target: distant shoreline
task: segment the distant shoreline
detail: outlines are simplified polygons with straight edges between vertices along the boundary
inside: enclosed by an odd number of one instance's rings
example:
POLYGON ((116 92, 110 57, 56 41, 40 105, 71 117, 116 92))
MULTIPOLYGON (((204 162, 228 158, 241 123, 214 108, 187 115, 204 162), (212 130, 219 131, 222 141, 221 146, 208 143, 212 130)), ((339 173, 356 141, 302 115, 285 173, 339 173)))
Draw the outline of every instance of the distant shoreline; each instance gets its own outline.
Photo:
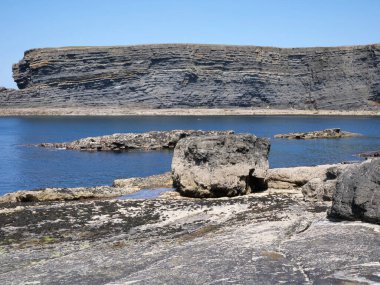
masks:
POLYGON ((202 108, 184 108, 158 109, 116 108, 109 107, 69 108, 0 108, 0 117, 19 116, 234 116, 245 115, 258 116, 262 115, 269 116, 322 116, 380 116, 380 110, 376 111, 365 111, 361 110, 351 111, 325 110, 321 110, 317 111, 313 110, 276 109, 262 109, 240 108, 220 108, 216 109, 202 108))

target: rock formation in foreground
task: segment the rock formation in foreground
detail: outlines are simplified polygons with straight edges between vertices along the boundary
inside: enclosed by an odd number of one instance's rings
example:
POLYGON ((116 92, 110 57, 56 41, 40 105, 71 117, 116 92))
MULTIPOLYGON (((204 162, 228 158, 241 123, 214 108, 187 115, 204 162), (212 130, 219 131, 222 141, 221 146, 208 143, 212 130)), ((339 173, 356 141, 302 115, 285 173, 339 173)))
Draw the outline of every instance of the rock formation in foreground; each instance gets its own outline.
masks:
POLYGON ((164 44, 154 45, 104 47, 80 47, 46 48, 28 50, 21 61, 13 66, 13 76, 20 90, 0 90, 0 107, 114 107, 145 108, 202 107, 206 108, 245 107, 284 109, 341 110, 371 110, 379 108, 380 98, 380 44, 358 46, 303 48, 280 48, 249 46, 203 45, 191 44, 164 44))
POLYGON ((360 134, 351 132, 343 131, 342 132, 340 128, 334 128, 332 129, 327 129, 319 131, 307 132, 300 132, 284 134, 278 134, 274 136, 275 138, 294 139, 317 139, 338 138, 346 138, 362 136, 360 134))
POLYGON ((296 191, 280 191, 276 194, 265 192, 225 199, 165 199, 143 200, 101 200, 12 204, 0 204, 0 285, 35 284, 215 284, 375 284, 379 281, 380 264, 379 237, 380 225, 357 222, 335 223, 326 218, 327 205, 316 205, 303 201, 296 191))
POLYGON ((330 214, 331 217, 343 218, 344 219, 357 219, 380 224, 380 158, 378 158, 364 162, 345 172, 338 180, 335 194, 333 196, 333 202, 330 214))
POLYGON ((51 148, 61 148, 71 150, 94 151, 117 151, 140 150, 174 149, 179 140, 186 137, 191 136, 218 135, 233 134, 233 131, 218 131, 184 130, 174 130, 170 131, 155 131, 143 133, 122 133, 96 137, 90 137, 77 140, 72 142, 62 143, 42 143, 37 146, 51 148))
POLYGON ((351 163, 347 164, 338 164, 326 165, 308 166, 284 168, 277 168, 269 169, 265 179, 269 189, 298 189, 304 196, 304 200, 316 202, 319 201, 331 201, 336 189, 336 185, 339 177, 346 171, 356 165, 356 163, 351 163))
POLYGON ((244 195, 252 192, 267 189, 264 182, 268 167, 268 156, 270 145, 269 140, 264 138, 258 138, 254 135, 242 134, 236 135, 227 135, 211 136, 191 137, 180 140, 174 151, 172 163, 173 184, 182 195, 196 197, 214 197, 244 195))

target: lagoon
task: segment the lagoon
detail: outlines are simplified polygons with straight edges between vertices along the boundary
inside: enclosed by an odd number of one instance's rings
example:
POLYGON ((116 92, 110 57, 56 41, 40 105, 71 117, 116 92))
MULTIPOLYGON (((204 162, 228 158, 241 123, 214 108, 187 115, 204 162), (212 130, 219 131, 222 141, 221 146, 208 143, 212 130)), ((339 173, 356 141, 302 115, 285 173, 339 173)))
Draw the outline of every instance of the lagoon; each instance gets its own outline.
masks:
POLYGON ((380 149, 380 117, 306 116, 142 116, 34 116, 28 117, 0 117, 0 194, 20 190, 53 187, 70 187, 110 185, 114 179, 157 174, 170 170, 172 151, 137 151, 120 153, 104 152, 83 152, 40 148, 29 145, 45 142, 59 142, 70 141, 85 137, 127 132, 143 132, 157 130, 188 129, 213 130, 233 130, 237 133, 248 133, 271 138, 270 168, 336 163, 344 161, 359 160, 356 154, 380 149), (362 133, 362 137, 336 139, 296 140, 273 139, 274 134, 282 133, 321 130, 328 128, 340 128, 345 131, 362 133))

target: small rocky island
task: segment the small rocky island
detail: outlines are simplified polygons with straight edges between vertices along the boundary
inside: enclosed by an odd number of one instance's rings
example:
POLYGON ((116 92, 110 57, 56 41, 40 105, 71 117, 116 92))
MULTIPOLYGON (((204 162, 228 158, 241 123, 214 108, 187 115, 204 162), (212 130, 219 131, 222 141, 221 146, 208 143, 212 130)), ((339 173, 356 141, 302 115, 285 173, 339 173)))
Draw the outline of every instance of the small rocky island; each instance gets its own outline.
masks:
POLYGON ((284 134, 278 134, 274 136, 274 138, 289 139, 327 139, 344 138, 348 138, 361 136, 360 134, 351 132, 343 131, 342 132, 340 128, 335 128, 331 129, 327 129, 319 131, 305 132, 300 132, 284 134))
POLYGON ((0 198, 0 284, 56 283, 65 284, 175 284, 211 284, 211 282, 247 284, 374 284, 379 282, 380 262, 380 158, 357 163, 270 169, 268 164, 269 140, 251 135, 224 133, 200 135, 182 137, 175 143, 171 173, 149 177, 115 180, 114 185, 95 188, 49 189, 11 193, 0 198), (176 188, 154 199, 132 200, 120 199, 121 195, 147 188, 172 187, 176 188))
POLYGON ((105 136, 84 138, 72 142, 62 143, 42 143, 37 146, 49 148, 57 148, 71 150, 94 151, 119 151, 142 150, 174 149, 178 141, 183 138, 190 136, 217 135, 228 134, 232 134, 234 131, 219 131, 174 130, 170 131, 156 131, 144 133, 130 133, 114 134, 105 136))

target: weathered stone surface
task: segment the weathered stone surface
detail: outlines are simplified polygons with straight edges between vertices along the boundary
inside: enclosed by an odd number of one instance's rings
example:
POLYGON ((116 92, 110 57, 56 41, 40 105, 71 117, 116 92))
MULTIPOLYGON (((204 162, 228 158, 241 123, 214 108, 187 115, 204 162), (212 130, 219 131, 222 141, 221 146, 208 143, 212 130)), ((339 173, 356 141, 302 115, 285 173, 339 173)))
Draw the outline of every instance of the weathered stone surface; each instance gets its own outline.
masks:
POLYGON ((275 138, 296 139, 317 139, 322 138, 320 139, 335 138, 345 138, 361 136, 360 134, 350 132, 342 131, 338 128, 335 128, 331 129, 327 129, 319 131, 307 132, 301 132, 285 134, 278 134, 274 136, 275 138))
POLYGON ((0 203, 4 202, 8 202, 12 203, 17 202, 31 202, 73 200, 86 199, 107 198, 130 194, 141 189, 122 187, 100 186, 96 187, 88 187, 66 188, 46 188, 38 190, 23 190, 10 193, 4 195, 0 197, 0 203))
POLYGON ((22 60, 13 66, 13 76, 20 90, 2 91, 0 97, 0 107, 91 107, 95 106, 141 108, 203 107, 207 108, 242 107, 272 108, 277 109, 360 110, 378 109, 380 98, 380 44, 344 47, 292 48, 285 49, 266 47, 181 44, 161 45, 120 46, 116 47, 77 47, 33 49, 26 51, 22 60))
POLYGON ((268 167, 268 154, 270 146, 269 140, 246 134, 240 134, 238 135, 225 135, 213 136, 191 137, 180 140, 175 149, 172 162, 173 184, 181 194, 186 196, 205 197, 233 196, 246 194, 251 192, 265 189, 264 180, 268 167))
POLYGON ((37 146, 43 147, 58 148, 62 148, 70 150, 99 151, 117 151, 140 150, 173 149, 179 140, 186 137, 191 136, 216 135, 233 134, 233 131, 211 131, 189 130, 173 130, 171 131, 155 131, 143 133, 123 133, 97 137, 90 137, 77 140, 72 142, 62 143, 42 143, 37 146))
POLYGON ((325 212, 328 205, 317 206, 303 202, 299 192, 271 195, 267 191, 234 198, 204 199, 166 199, 131 201, 123 200, 93 201, 75 201, 62 203, 31 203, 23 205, 12 205, 2 204, 0 210, 0 285, 24 284, 226 284, 359 284, 379 282, 380 260, 380 225, 352 222, 335 223, 327 220, 325 212))
POLYGON ((340 218, 353 220, 354 219, 358 219, 369 222, 380 224, 380 159, 371 159, 373 160, 366 161, 345 172, 338 180, 337 189, 333 197, 333 204, 330 212, 330 216, 340 218))
POLYGON ((304 196, 304 199, 308 201, 331 201, 334 193, 335 193, 338 179, 344 172, 350 169, 357 164, 337 164, 330 167, 326 169, 326 172, 324 176, 312 179, 302 186, 301 190, 304 196))
POLYGON ((113 185, 115 187, 122 187, 124 188, 141 190, 141 189, 164 188, 169 188, 173 186, 173 182, 171 174, 171 172, 167 172, 167 173, 149 176, 147 177, 137 177, 125 179, 118 179, 114 180, 113 185))
POLYGON ((304 166, 300 167, 281 168, 277 168, 269 169, 266 178, 267 183, 269 188, 280 189, 295 189, 301 187, 316 177, 322 181, 333 179, 335 179, 337 175, 334 171, 335 169, 339 169, 343 170, 351 164, 332 164, 330 165, 304 166))

